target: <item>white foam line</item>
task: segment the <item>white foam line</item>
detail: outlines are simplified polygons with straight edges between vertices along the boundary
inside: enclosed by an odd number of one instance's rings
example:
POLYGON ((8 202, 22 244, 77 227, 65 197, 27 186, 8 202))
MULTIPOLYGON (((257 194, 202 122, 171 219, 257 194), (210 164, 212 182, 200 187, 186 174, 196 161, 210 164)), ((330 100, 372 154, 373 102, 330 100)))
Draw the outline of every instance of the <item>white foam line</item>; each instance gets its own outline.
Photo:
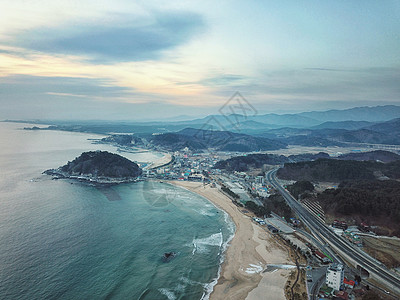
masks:
POLYGON ((225 242, 222 246, 222 254, 220 257, 220 261, 218 269, 217 275, 211 282, 204 285, 205 292, 203 294, 201 298, 201 300, 209 300, 209 297, 218 281, 220 277, 222 268, 222 265, 225 259, 225 255, 224 255, 229 245, 229 244, 234 237, 235 233, 235 225, 233 221, 229 221, 229 214, 225 211, 214 205, 215 204, 206 198, 204 199, 206 199, 219 210, 224 213, 224 219, 228 226, 228 228, 232 233, 225 242))
POLYGON ((236 228, 234 222, 231 220, 229 220, 230 217, 228 213, 224 210, 218 207, 210 200, 206 197, 203 196, 184 187, 172 184, 167 182, 167 183, 176 187, 181 188, 185 190, 195 194, 205 199, 218 210, 222 212, 224 215, 224 220, 228 227, 228 230, 232 232, 232 233, 228 238, 226 242, 222 244, 222 254, 220 257, 220 261, 218 269, 217 275, 210 283, 204 284, 204 287, 205 291, 202 296, 200 300, 209 300, 209 297, 218 281, 220 277, 222 268, 222 265, 225 259, 225 254, 227 247, 228 249, 229 244, 234 237, 236 228))
POLYGON ((159 291, 169 299, 167 300, 176 300, 177 298, 173 292, 165 288, 160 288, 159 291))

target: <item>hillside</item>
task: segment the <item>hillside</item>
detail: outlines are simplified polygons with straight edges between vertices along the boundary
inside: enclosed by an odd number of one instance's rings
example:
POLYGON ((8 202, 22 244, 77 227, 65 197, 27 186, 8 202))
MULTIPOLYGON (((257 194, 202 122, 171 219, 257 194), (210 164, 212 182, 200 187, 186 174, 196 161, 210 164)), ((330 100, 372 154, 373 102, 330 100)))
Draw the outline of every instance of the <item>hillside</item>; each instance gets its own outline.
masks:
POLYGON ((400 106, 390 105, 383 105, 385 106, 363 107, 357 107, 348 109, 340 110, 317 111, 300 113, 298 115, 314 119, 322 122, 335 121, 333 122, 342 121, 349 121, 347 120, 358 121, 382 122, 397 118, 400 116, 400 106))
POLYGON ((377 150, 376 151, 366 152, 361 152, 344 154, 339 156, 338 159, 343 160, 348 160, 367 161, 380 161, 385 163, 392 162, 398 160, 400 160, 400 155, 397 154, 389 151, 377 150))
POLYGON ((292 155, 288 157, 283 155, 267 154, 251 154, 244 156, 239 156, 233 157, 229 159, 220 161, 215 164, 214 168, 219 169, 224 169, 228 171, 238 171, 240 172, 249 170, 251 168, 260 168, 264 165, 280 165, 287 162, 292 161, 298 161, 311 160, 321 158, 329 158, 329 154, 321 152, 317 154, 308 154, 292 155))
POLYGON ((400 118, 396 118, 388 121, 378 123, 364 127, 360 129, 352 130, 348 130, 352 128, 350 128, 339 130, 341 129, 334 130, 320 129, 315 131, 311 133, 312 136, 316 136, 333 140, 341 142, 363 143, 382 144, 393 144, 397 145, 400 144, 400 118))
POLYGON ((266 137, 286 143, 289 145, 314 146, 345 146, 349 143, 393 144, 394 145, 400 145, 400 118, 396 118, 388 121, 374 123, 365 121, 340 121, 336 122, 330 121, 308 128, 297 128, 285 127, 260 131, 257 135, 262 137, 266 137))
POLYGON ((400 132, 400 118, 396 118, 385 122, 384 122, 372 125, 366 128, 377 132, 390 133, 399 134, 400 132))
POLYGON ((155 135, 151 137, 151 143, 156 146, 172 151, 178 151, 183 149, 186 147, 192 150, 196 151, 206 149, 205 143, 201 143, 195 138, 177 133, 167 133, 163 134, 155 135))
POLYGON ((356 130, 370 126, 372 126, 374 123, 366 121, 341 121, 335 122, 329 121, 323 123, 316 126, 311 127, 311 129, 341 129, 352 130, 356 130))
POLYGON ((394 161, 386 164, 373 161, 338 160, 336 159, 320 159, 313 161, 308 161, 293 163, 286 163, 283 168, 279 169, 277 173, 279 178, 291 180, 305 180, 317 182, 321 181, 336 182, 360 180, 373 180, 378 176, 380 177, 385 176, 389 178, 396 179, 400 178, 400 161, 394 161))
POLYGON ((141 175, 141 170, 137 164, 119 155, 107 152, 108 151, 91 151, 89 152, 84 152, 78 157, 57 169, 53 169, 45 171, 46 174, 69 178, 76 178, 99 182, 103 180, 109 181, 112 179, 128 179, 130 180, 136 178, 141 175))
POLYGON ((383 144, 400 144, 400 140, 397 136, 392 134, 392 132, 379 132, 364 128, 365 129, 353 130, 345 130, 333 132, 320 132, 319 136, 323 136, 328 138, 339 142, 356 143, 360 143, 383 144))
POLYGON ((229 159, 220 161, 215 164, 214 168, 219 169, 224 169, 228 171, 236 171, 240 172, 249 170, 249 168, 259 168, 266 164, 273 165, 279 165, 284 163, 288 161, 287 157, 282 155, 264 154, 250 154, 246 156, 241 156, 233 157, 229 159))
POLYGON ((345 180, 375 179, 373 171, 373 165, 378 163, 354 161, 324 159, 317 159, 319 160, 294 163, 286 163, 284 167, 278 170, 277 174, 279 178, 300 181, 300 180, 317 181, 328 181, 339 182, 345 180))
POLYGON ((318 200, 326 212, 335 216, 339 215, 352 216, 352 218, 360 218, 359 222, 363 221, 371 225, 383 225, 393 229, 393 235, 400 236, 400 203, 399 199, 400 191, 400 182, 389 180, 383 181, 373 180, 371 181, 366 181, 348 182, 340 184, 339 189, 329 189, 325 191, 318 196, 318 200))
POLYGON ((282 142, 286 143, 289 145, 294 145, 312 147, 325 147, 336 146, 341 147, 346 146, 343 142, 326 139, 321 137, 317 137, 309 135, 296 135, 298 136, 293 136, 285 138, 282 138, 276 139, 282 142))
POLYGON ((203 150, 209 148, 219 151, 244 152, 260 151, 281 149, 287 146, 285 143, 265 138, 257 138, 253 136, 225 131, 200 130, 200 129, 187 128, 175 133, 169 133, 152 136, 151 139, 152 144, 172 151, 181 150, 186 147, 194 151, 203 150))
POLYGON ((108 143, 115 144, 123 146, 143 146, 143 142, 142 139, 132 135, 115 134, 110 136, 103 138, 98 142, 103 143, 108 143))

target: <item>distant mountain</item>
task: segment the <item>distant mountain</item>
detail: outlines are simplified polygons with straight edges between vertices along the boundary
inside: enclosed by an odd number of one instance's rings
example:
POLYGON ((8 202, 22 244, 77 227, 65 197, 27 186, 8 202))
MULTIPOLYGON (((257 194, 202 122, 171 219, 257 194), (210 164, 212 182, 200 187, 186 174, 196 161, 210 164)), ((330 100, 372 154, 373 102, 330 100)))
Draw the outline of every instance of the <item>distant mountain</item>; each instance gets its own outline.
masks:
POLYGON ((281 149, 287 146, 285 143, 264 138, 258 138, 253 136, 225 131, 204 130, 191 128, 187 128, 178 132, 155 135, 151 137, 151 143, 156 146, 164 148, 172 151, 181 150, 186 147, 195 151, 211 148, 220 151, 243 152, 261 151, 281 149))
POLYGON ((247 120, 242 122, 237 125, 238 124, 228 124, 226 127, 226 129, 230 131, 239 132, 239 133, 243 131, 247 132, 251 131, 250 132, 254 131, 258 132, 261 130, 263 130, 271 128, 271 125, 262 123, 255 121, 251 120, 247 120))
MULTIPOLYGON (((239 114, 223 115, 211 115, 204 118, 193 120, 189 122, 185 122, 185 124, 214 124, 225 126, 232 126, 232 124, 237 124, 244 123, 248 121, 254 121, 260 124, 260 129, 272 129, 280 127, 288 127, 299 128, 316 127, 313 129, 322 129, 327 128, 346 129, 350 130, 363 128, 375 122, 383 122, 400 117, 400 106, 388 105, 384 106, 364 107, 357 107, 349 109, 339 110, 315 111, 291 114, 276 114, 272 113, 268 114, 249 116, 239 114), (347 123, 347 121, 352 121, 347 123)), ((222 128, 214 128, 220 130, 222 128)))
POLYGON ((267 131, 262 132, 258 135, 263 136, 267 136, 277 138, 284 138, 288 137, 301 135, 305 136, 310 134, 314 131, 311 129, 303 129, 287 127, 284 127, 276 129, 271 129, 267 131))
POLYGON ((187 124, 205 124, 215 126, 215 129, 219 130, 224 129, 220 127, 226 128, 239 127, 249 122, 257 122, 252 124, 254 125, 257 124, 260 128, 258 129, 270 129, 289 126, 294 127, 308 127, 320 124, 321 122, 310 118, 301 116, 294 114, 286 114, 282 115, 276 114, 268 114, 251 116, 247 116, 239 114, 231 114, 229 115, 211 115, 204 118, 198 119, 193 120, 189 122, 181 122, 187 124))
POLYGON ((373 131, 384 133, 387 134, 393 134, 397 136, 400 134, 400 118, 396 118, 396 119, 389 120, 389 121, 376 124, 375 124, 368 127, 366 128, 373 131))
POLYGON ((339 142, 356 143, 360 143, 383 144, 399 144, 400 142, 396 137, 390 134, 382 133, 366 129, 359 129, 361 130, 346 131, 348 130, 337 131, 323 134, 323 136, 320 131, 318 134, 325 137, 339 142))
POLYGON ((296 135, 298 136, 293 136, 285 138, 278 138, 277 140, 285 143, 289 145, 294 145, 312 147, 327 147, 336 146, 341 147, 346 145, 342 142, 314 136, 308 135, 296 135))
POLYGON ((313 126, 319 124, 320 122, 311 117, 303 116, 302 116, 298 114, 285 114, 281 115, 275 114, 267 114, 263 115, 259 115, 252 117, 252 120, 254 120, 258 122, 269 124, 290 127, 298 127, 300 128, 313 126))
POLYGON ((357 121, 382 122, 385 121, 400 117, 400 106, 390 105, 384 105, 386 106, 363 107, 357 107, 349 109, 339 110, 317 111, 299 113, 298 115, 301 116, 311 118, 323 122, 334 121, 332 122, 343 121, 350 121, 348 120, 357 121))
POLYGON ((326 122, 320 125, 308 129, 290 128, 287 127, 276 129, 267 130, 257 135, 281 141, 290 145, 315 146, 345 146, 345 143, 363 143, 400 145, 400 118, 377 123, 361 121, 326 122), (353 130, 351 128, 362 126, 362 128, 353 130), (346 127, 346 124, 348 128, 344 129, 339 127, 346 127))
MULTIPOLYGON (((323 132, 324 136, 338 141, 362 143, 385 144, 389 144, 400 145, 400 117, 389 121, 374 124, 358 130, 339 130, 332 132, 323 132)), ((320 136, 323 131, 319 131, 320 136)), ((315 136, 316 132, 313 133, 315 136)))
POLYGON ((325 122, 316 126, 311 127, 311 129, 338 129, 355 130, 367 127, 373 125, 374 123, 366 121, 344 121, 334 122, 328 121, 330 122, 325 122))

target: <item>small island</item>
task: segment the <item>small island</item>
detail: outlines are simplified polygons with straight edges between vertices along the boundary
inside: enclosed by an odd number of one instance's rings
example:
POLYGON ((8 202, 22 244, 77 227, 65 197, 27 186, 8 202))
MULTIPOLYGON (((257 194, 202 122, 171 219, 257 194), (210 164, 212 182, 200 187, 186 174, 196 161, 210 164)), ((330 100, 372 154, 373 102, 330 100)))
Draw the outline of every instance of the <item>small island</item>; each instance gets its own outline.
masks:
POLYGON ((66 178, 79 180, 102 184, 116 184, 137 181, 142 172, 142 171, 137 164, 122 156, 105 151, 91 151, 82 153, 81 155, 65 165, 55 169, 50 169, 43 172, 45 174, 52 175, 54 179, 59 179, 66 178))

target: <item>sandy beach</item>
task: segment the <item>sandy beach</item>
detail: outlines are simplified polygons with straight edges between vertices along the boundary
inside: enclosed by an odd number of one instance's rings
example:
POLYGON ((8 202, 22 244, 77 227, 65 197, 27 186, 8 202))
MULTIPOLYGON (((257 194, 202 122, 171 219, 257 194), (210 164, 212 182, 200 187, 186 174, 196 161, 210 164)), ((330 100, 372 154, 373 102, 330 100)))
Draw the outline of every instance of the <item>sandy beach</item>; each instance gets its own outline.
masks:
POLYGON ((167 164, 171 162, 172 160, 172 155, 168 153, 165 153, 162 157, 151 163, 147 168, 148 170, 158 168, 167 164))
POLYGON ((253 222, 250 214, 243 213, 244 208, 240 208, 234 205, 231 200, 216 188, 205 186, 201 183, 178 181, 174 181, 173 184, 183 187, 204 197, 229 214, 236 226, 236 230, 235 235, 226 251, 224 263, 223 263, 220 277, 210 296, 210 300, 217 299, 245 299, 249 300, 264 299, 277 300, 285 299, 284 291, 284 287, 290 272, 289 270, 278 270, 264 271, 267 264, 294 264, 288 259, 288 254, 286 249, 279 245, 271 235, 258 225, 253 222))

